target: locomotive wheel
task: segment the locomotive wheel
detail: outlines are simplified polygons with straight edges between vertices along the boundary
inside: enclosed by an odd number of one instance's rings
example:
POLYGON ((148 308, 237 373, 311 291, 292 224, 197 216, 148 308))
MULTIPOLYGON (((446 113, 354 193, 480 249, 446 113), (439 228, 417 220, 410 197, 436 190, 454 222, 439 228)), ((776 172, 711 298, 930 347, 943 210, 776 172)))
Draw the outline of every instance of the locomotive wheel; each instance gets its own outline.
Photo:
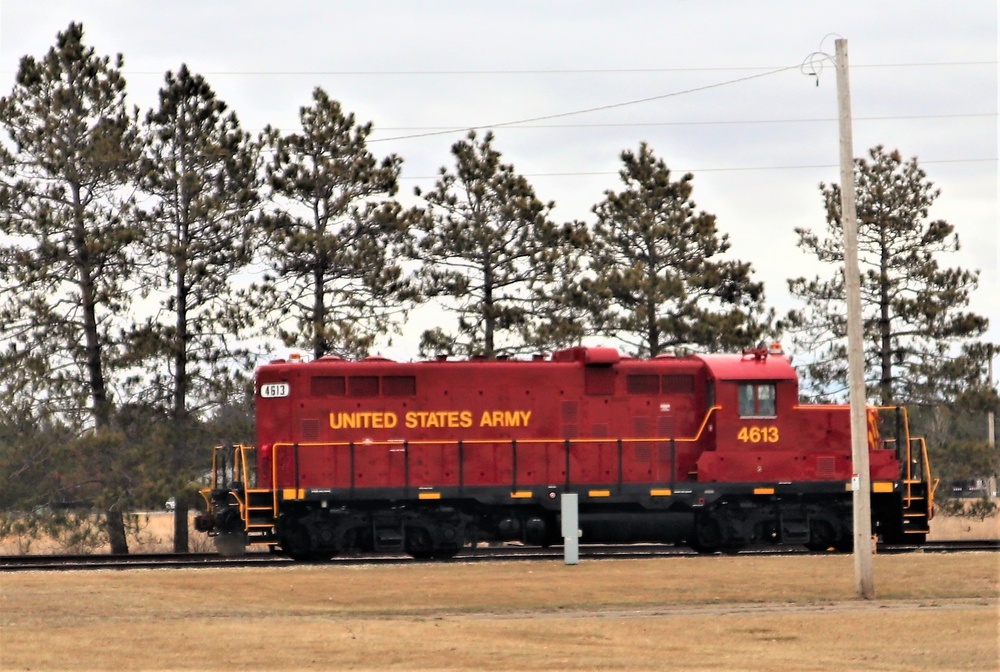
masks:
POLYGON ((280 546, 283 553, 295 561, 308 562, 320 562, 329 560, 335 555, 335 551, 327 549, 318 549, 312 544, 312 539, 306 526, 297 521, 291 521, 286 523, 282 530, 280 540, 280 546))
POLYGON ((810 542, 805 544, 806 549, 815 552, 820 552, 828 550, 837 546, 836 534, 832 526, 829 522, 822 520, 815 520, 811 522, 810 533, 810 542))
POLYGON ((836 551, 844 553, 853 553, 854 549, 854 544, 853 533, 844 536, 833 545, 836 551))
POLYGON ((406 553, 415 559, 424 560, 435 557, 435 550, 431 536, 428 530, 422 527, 407 527, 405 530, 405 549, 406 553))
POLYGON ((701 516, 696 520, 693 537, 688 543, 689 547, 701 554, 712 554, 724 549, 722 527, 718 520, 713 516, 701 516))

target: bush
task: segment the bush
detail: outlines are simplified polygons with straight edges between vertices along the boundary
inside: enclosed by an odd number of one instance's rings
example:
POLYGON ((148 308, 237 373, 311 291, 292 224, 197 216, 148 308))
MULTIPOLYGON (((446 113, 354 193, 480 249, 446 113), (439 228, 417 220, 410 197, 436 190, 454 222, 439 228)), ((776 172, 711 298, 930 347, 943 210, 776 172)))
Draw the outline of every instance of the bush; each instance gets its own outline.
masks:
POLYGON ((966 509, 966 515, 975 517, 982 521, 988 517, 992 517, 997 515, 997 504, 986 496, 972 502, 966 509))
POLYGON ((985 495, 975 500, 964 500, 960 498, 951 498, 940 500, 935 504, 936 513, 945 516, 954 516, 973 517, 981 520, 998 515, 998 508, 996 503, 985 495))

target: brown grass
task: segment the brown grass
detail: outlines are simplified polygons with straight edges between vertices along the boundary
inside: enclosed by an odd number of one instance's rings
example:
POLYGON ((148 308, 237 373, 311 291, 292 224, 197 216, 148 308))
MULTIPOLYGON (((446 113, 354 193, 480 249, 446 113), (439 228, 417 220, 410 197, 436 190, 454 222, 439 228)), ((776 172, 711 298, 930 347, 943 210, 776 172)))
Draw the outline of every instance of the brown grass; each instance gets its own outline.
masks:
POLYGON ((286 568, 66 573, 29 572, 3 575, 0 590, 0 670, 230 670, 363 670, 655 670, 997 670, 1000 568, 995 554, 955 555, 884 555, 875 557, 876 601, 855 599, 852 557, 683 557, 634 561, 585 561, 572 568, 559 563, 412 564, 390 567, 295 566, 286 568))

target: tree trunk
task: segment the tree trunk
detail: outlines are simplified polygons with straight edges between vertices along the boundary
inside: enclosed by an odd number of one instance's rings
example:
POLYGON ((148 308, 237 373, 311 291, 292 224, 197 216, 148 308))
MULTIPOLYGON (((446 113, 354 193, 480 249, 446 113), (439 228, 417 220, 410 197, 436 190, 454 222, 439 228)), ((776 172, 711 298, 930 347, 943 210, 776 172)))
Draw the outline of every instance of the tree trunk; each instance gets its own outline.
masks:
POLYGON ((885 236, 885 227, 882 226, 881 243, 879 291, 880 310, 879 327, 881 375, 880 380, 880 394, 881 404, 885 406, 892 405, 894 401, 892 366, 892 340, 889 291, 890 283, 888 270, 889 266, 889 246, 885 236))
POLYGON ((176 496, 177 503, 174 512, 174 553, 189 553, 188 506, 181 504, 181 496, 176 496))
POLYGON ((327 339, 325 333, 326 311, 324 291, 324 270, 318 264, 313 270, 313 312, 312 316, 313 326, 313 359, 317 360, 327 354, 327 339))
POLYGON ((118 510, 109 510, 105 512, 106 522, 106 530, 108 534, 111 553, 115 555, 127 555, 129 552, 124 522, 124 517, 122 512, 118 510))

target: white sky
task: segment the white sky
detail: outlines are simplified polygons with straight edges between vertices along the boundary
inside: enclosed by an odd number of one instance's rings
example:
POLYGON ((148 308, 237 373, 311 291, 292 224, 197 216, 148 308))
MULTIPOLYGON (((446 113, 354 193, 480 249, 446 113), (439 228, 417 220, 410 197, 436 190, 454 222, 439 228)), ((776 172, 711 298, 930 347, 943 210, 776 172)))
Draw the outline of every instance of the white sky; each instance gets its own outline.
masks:
MULTIPOLYGON (((401 195, 430 186, 441 165, 453 169, 449 148, 465 131, 405 137, 474 126, 493 127, 496 150, 532 183, 540 199, 556 201, 555 220, 593 219, 590 210, 607 189, 619 190, 620 152, 646 141, 676 174, 693 171, 696 206, 717 216, 719 230, 730 235, 733 257, 752 262, 779 314, 798 305, 787 293, 786 278, 830 273, 796 247, 795 226, 821 231, 825 225, 819 182, 839 182, 836 73, 830 60, 817 81, 796 69, 813 52, 833 53, 835 35, 848 39, 856 157, 878 143, 915 157, 941 193, 930 216, 955 224, 962 244, 961 252, 940 262, 982 272, 972 309, 991 318, 990 340, 1000 342, 997 189, 998 32, 996 0, 907 0, 812 2, 577 1, 273 2, 234 0, 168 2, 0 0, 0 96, 9 93, 21 55, 43 56, 71 20, 84 23, 86 43, 102 55, 124 54, 130 102, 144 111, 153 106, 165 72, 185 64, 205 78, 251 133, 271 124, 287 132, 296 129, 298 108, 311 102, 312 88, 321 86, 362 122, 374 122, 371 149, 378 157, 393 152, 404 158, 401 195), (509 126, 501 124, 651 99, 645 102, 509 126), (791 70, 722 86, 713 86, 787 67, 791 70)), ((424 325, 411 324, 406 331, 415 344, 424 325)))

